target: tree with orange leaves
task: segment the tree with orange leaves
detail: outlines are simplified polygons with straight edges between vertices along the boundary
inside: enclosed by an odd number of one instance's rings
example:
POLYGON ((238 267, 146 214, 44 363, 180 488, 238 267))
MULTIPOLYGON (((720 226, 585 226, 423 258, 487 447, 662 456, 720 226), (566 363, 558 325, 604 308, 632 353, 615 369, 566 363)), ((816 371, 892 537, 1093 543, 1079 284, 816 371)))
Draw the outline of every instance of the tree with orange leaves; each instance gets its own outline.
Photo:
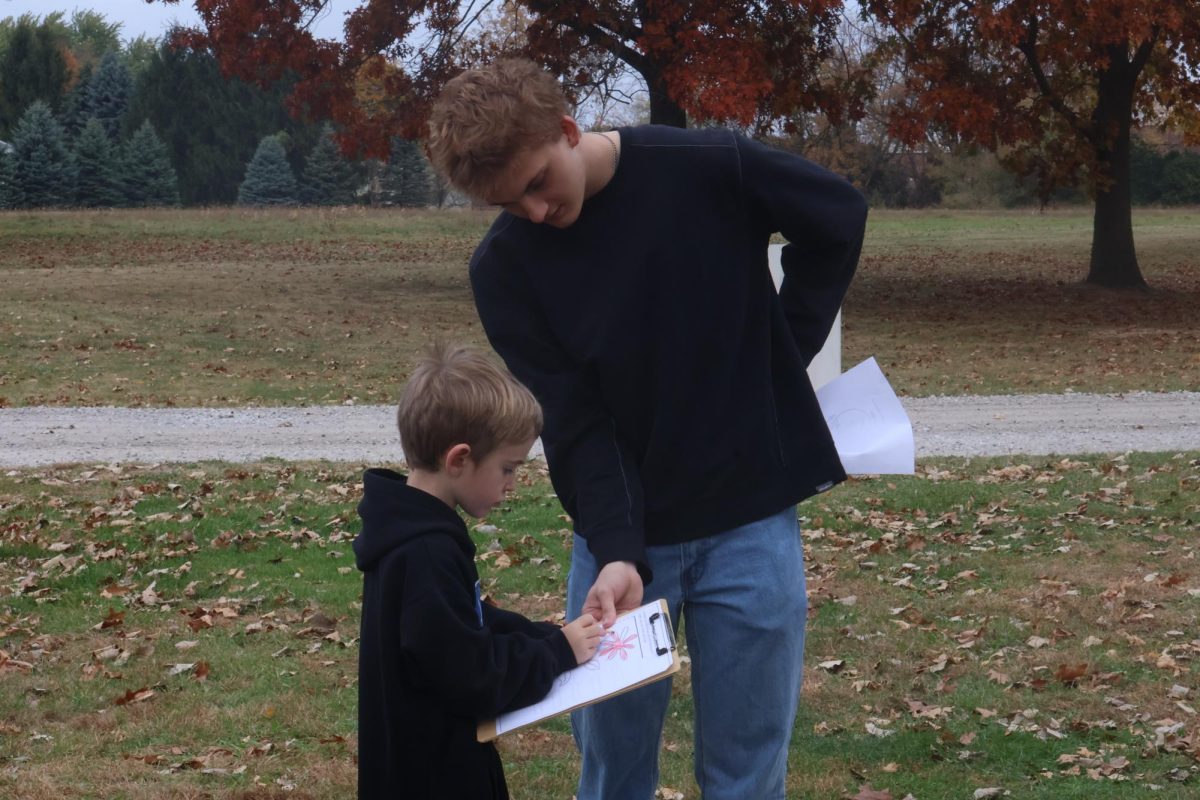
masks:
POLYGON ((1084 183, 1095 196, 1094 231, 1087 282, 1110 287, 1146 287, 1136 256, 1132 229, 1130 159, 1132 126, 1158 123, 1184 130, 1195 142, 1200 140, 1200 2, 1188 0, 864 0, 864 10, 890 28, 892 46, 908 61, 908 99, 895 109, 891 121, 893 133, 911 142, 936 129, 995 151, 1018 173, 1036 178, 1044 199, 1057 187, 1084 183))
POLYGON ((327 11, 328 0, 192 0, 205 28, 181 34, 182 42, 214 51, 228 74, 269 83, 287 73, 300 77, 291 98, 294 110, 336 121, 341 129, 343 145, 369 155, 384 155, 392 135, 419 138, 430 102, 445 81, 465 66, 501 55, 494 46, 472 38, 489 8, 515 2, 529 19, 524 53, 562 76, 570 90, 602 83, 613 64, 623 64, 638 74, 649 91, 652 122, 685 126, 689 117, 749 124, 777 119, 796 109, 821 109, 836 116, 847 108, 847 93, 818 83, 819 63, 833 46, 843 0, 592 0, 570 3, 541 0, 363 0, 345 16, 344 42, 317 39, 310 31, 313 21, 327 11), (353 89, 366 84, 377 88, 370 103, 361 103, 353 89))

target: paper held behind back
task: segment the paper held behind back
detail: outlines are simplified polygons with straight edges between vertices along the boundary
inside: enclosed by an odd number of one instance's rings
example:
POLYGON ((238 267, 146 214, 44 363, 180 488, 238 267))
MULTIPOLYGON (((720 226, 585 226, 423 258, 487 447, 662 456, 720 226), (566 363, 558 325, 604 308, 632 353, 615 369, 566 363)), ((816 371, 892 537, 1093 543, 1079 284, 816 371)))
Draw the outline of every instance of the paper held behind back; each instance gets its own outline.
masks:
POLYGON ((912 474, 915 470, 915 449, 912 425, 906 412, 875 360, 872 356, 817 390, 816 394, 844 468, 848 474, 912 474))

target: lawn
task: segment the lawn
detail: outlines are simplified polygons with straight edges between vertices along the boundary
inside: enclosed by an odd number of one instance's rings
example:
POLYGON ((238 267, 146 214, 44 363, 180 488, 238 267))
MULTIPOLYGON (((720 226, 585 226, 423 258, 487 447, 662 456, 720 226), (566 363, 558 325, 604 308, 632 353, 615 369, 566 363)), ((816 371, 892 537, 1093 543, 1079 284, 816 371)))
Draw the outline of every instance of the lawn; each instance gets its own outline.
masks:
MULTIPOLYGON (((470 297, 465 265, 493 215, 489 211, 271 210, 216 209, 197 211, 0 212, 0 405, 226 406, 390 402, 422 345, 436 337, 484 343, 470 297)), ((1084 286, 1092 220, 1086 211, 930 212, 873 212, 860 269, 845 303, 844 361, 847 366, 874 354, 900 393, 911 395, 1084 391, 1168 390, 1200 387, 1200 331, 1194 312, 1200 306, 1200 210, 1139 210, 1134 223, 1142 266, 1153 292, 1115 292, 1084 286)))
MULTIPOLYGON (((1021 798, 1177 798, 1194 797, 1200 751, 1197 727, 1200 588, 1196 537, 1200 523, 1200 452, 1103 458, 944 460, 922 464, 916 476, 860 479, 801 505, 809 573, 810 613, 805 685, 791 750, 788 797, 961 798, 978 788, 1001 787, 1021 798)), ((352 563, 360 466, 271 462, 257 465, 80 466, 8 472, 0 486, 0 796, 33 800, 73 798, 345 798, 354 782, 357 627, 360 579, 352 563)), ((541 467, 526 469, 514 500, 478 524, 479 564, 489 597, 540 619, 560 616, 569 545, 567 527, 541 467)), ((499 740, 516 798, 570 798, 578 764, 565 719, 499 740)), ((662 797, 699 797, 690 775, 691 713, 687 664, 678 678, 663 747, 662 797)))
MULTIPOLYGON (((801 505, 811 599, 805 688, 792 743, 788 798, 957 799, 993 787, 1015 798, 1188 798, 1200 780, 1198 733, 1200 452, 1124 456, 923 460, 915 476, 858 479, 801 505)), ((359 578, 351 552, 362 465, 270 462, 250 465, 76 465, 0 472, 0 797, 24 800, 344 798, 353 794, 359 578)), ((61 405, 185 406, 390 403, 422 344, 436 337, 483 343, 464 269, 490 213, 217 209, 198 211, 0 213, 0 406, 61 405)), ((845 303, 844 364, 874 354, 902 395, 1195 389, 1200 383, 1200 210, 1137 212, 1135 230, 1149 293, 1111 292, 1083 286, 1092 223, 1085 212, 873 212, 859 274, 845 303)), ((475 529, 488 596, 537 618, 559 619, 571 537, 542 465, 526 469, 516 496, 475 529)), ((570 798, 578 764, 565 719, 500 740, 515 798, 570 798)), ((698 798, 691 776, 691 716, 687 666, 677 678, 664 744, 661 798, 698 798)))

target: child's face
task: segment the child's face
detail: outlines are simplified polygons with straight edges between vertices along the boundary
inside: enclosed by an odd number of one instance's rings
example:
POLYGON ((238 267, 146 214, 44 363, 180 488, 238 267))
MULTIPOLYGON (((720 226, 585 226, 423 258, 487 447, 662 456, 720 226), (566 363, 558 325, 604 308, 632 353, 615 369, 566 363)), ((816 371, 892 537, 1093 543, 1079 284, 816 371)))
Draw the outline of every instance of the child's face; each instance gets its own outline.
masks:
POLYGON ((500 206, 515 216, 560 228, 567 228, 579 218, 585 198, 586 167, 580 150, 578 128, 573 128, 561 135, 556 140, 519 154, 501 175, 487 199, 491 204, 500 206))
POLYGON ((526 461, 533 443, 532 439, 525 442, 505 445, 494 450, 479 462, 468 456, 463 473, 455 480, 454 490, 456 504, 473 517, 482 517, 503 501, 508 493, 513 490, 516 468, 526 461))

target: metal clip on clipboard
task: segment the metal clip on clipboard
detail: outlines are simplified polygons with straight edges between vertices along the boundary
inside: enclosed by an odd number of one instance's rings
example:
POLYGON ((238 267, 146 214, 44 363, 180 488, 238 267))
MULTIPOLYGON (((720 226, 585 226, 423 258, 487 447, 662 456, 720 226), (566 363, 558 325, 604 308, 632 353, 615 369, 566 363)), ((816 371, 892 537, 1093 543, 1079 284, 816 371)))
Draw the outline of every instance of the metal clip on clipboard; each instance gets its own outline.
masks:
POLYGON ((654 612, 648 620, 654 644, 656 655, 661 656, 676 649, 676 645, 673 632, 667 618, 661 612, 654 612), (658 629, 663 629, 663 639, 660 640, 658 629), (665 641, 667 646, 662 646, 659 641, 665 641))

